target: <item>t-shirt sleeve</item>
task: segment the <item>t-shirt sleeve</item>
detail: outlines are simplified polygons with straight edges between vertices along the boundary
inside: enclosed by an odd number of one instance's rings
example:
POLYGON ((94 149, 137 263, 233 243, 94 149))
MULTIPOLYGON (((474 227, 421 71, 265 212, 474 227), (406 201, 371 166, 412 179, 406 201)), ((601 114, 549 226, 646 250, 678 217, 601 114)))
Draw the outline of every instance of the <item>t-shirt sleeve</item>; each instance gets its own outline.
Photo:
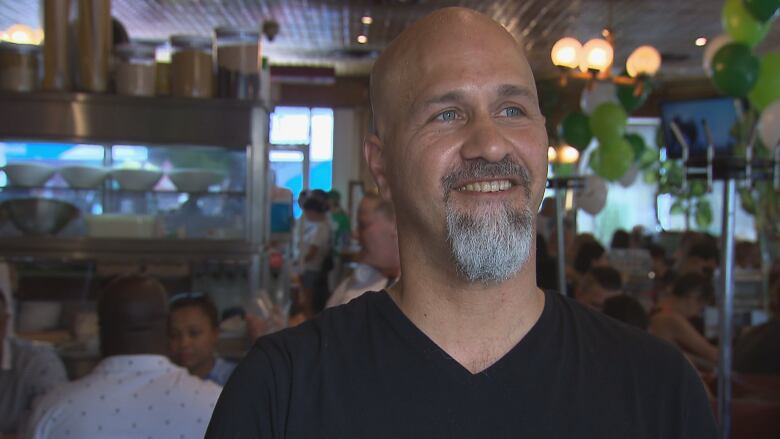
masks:
POLYGON ((711 404, 704 388, 704 384, 698 374, 687 361, 683 361, 683 366, 684 370, 682 388, 683 389, 685 411, 682 424, 682 431, 678 437, 683 438, 700 438, 705 439, 709 438, 716 439, 718 436, 718 431, 711 404))
POLYGON ((206 439, 255 438, 276 438, 283 437, 283 422, 278 408, 287 406, 277 389, 284 389, 289 373, 279 346, 266 338, 261 338, 236 368, 224 388, 217 403, 206 433, 206 439))

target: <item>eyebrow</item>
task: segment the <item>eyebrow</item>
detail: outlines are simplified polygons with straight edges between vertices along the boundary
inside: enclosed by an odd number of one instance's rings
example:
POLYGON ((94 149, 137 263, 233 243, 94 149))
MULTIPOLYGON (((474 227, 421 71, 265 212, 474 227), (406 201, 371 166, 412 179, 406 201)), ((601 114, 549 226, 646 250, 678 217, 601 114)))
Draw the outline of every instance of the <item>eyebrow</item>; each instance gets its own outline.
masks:
POLYGON ((498 87, 498 93, 497 93, 500 98, 519 97, 524 97, 534 99, 536 98, 536 94, 531 91, 529 87, 515 85, 511 84, 504 84, 498 87))

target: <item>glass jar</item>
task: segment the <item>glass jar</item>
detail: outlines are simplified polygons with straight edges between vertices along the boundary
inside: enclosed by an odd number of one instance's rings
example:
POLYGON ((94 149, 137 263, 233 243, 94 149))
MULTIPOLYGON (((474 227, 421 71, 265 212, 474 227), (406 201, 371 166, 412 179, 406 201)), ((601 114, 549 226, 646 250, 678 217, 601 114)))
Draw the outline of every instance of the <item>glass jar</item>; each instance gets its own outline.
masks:
POLYGON ((118 45, 115 51, 119 61, 116 70, 116 85, 117 93, 121 95, 136 96, 154 96, 156 84, 156 70, 155 47, 147 44, 131 43, 118 45))
POLYGON ((217 96, 225 98, 250 99, 257 99, 260 95, 260 31, 218 26, 215 30, 217 61, 217 96))
POLYGON ((44 0, 42 4, 43 10, 44 33, 45 37, 43 50, 44 74, 42 89, 49 91, 65 91, 70 89, 69 52, 68 53, 69 41, 68 20, 71 7, 71 0, 44 0))
POLYGON ((40 49, 38 46, 25 44, 18 44, 7 42, 0 42, 0 90, 6 91, 27 92, 35 90, 37 85, 38 71, 38 58, 40 54, 40 49))
POLYGON ((108 90, 109 66, 113 36, 110 0, 79 0, 78 5, 77 33, 78 39, 78 85, 80 90, 91 92, 104 92, 108 90))
POLYGON ((171 88, 173 96, 184 97, 213 97, 213 84, 212 39, 208 37, 187 35, 175 35, 171 37, 172 50, 171 77, 171 88))

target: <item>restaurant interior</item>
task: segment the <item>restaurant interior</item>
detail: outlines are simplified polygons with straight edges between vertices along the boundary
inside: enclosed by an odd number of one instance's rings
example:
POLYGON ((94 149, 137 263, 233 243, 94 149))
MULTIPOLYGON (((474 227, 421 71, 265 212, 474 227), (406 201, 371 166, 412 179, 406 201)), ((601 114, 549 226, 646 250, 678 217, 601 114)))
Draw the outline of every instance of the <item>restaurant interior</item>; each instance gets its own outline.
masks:
MULTIPOLYGON (((540 287, 556 291, 677 345, 701 374, 725 438, 775 438, 780 436, 780 26, 777 0, 46 0, 0 0, 0 282, 4 353, 11 338, 41 343, 56 354, 69 381, 89 375, 101 359, 97 299, 102 290, 120 277, 139 273, 161 283, 172 301, 205 297, 216 310, 217 330, 210 355, 238 363, 257 337, 313 318, 326 307, 346 303, 344 283, 362 273, 367 246, 398 247, 361 236, 361 206, 378 192, 362 154, 363 139, 373 131, 368 78, 377 55, 406 27, 439 7, 466 6, 492 17, 520 42, 532 67, 549 138, 547 190, 537 218, 537 281, 540 287), (305 226, 310 214, 327 229, 328 248, 319 248, 316 286, 303 274, 312 270, 305 226), (669 314, 684 319, 686 327, 668 326, 669 314)), ((24 437, 22 412, 0 418, 0 439, 24 437)), ((9 393, 0 386, 0 408, 30 406, 34 401, 8 401, 9 393)), ((382 271, 379 290, 403 273, 382 271)), ((172 362, 187 367, 174 351, 174 336, 169 333, 172 362)), ((0 384, 13 373, 3 362, 0 384)))

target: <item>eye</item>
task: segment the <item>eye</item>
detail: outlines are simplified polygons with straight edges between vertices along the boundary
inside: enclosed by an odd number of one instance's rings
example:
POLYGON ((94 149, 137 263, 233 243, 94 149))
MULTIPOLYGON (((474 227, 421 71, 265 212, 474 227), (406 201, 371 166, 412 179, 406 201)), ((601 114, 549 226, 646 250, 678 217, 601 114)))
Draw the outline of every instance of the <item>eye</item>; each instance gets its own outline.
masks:
POLYGON ((511 107, 507 107, 501 110, 500 115, 503 117, 518 117, 524 115, 524 113, 522 109, 518 107, 512 106, 511 107))
POLYGON ((434 120, 446 122, 454 121, 457 117, 457 112, 454 110, 446 110, 442 112, 438 114, 437 114, 434 120))

